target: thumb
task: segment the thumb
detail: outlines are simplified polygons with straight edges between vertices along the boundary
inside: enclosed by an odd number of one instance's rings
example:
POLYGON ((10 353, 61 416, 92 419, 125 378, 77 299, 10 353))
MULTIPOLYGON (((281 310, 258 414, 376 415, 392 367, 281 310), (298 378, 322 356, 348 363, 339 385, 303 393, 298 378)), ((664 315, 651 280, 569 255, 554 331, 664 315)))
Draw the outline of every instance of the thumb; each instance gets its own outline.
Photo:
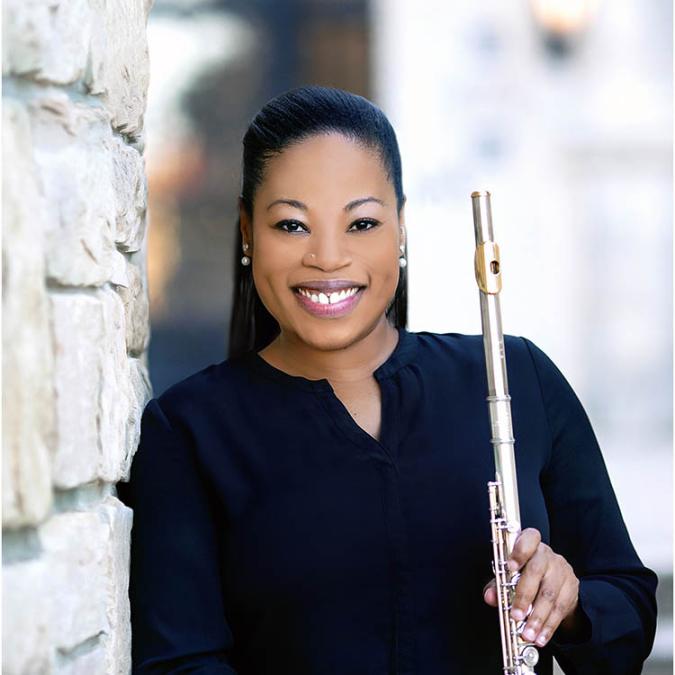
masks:
POLYGON ((493 578, 483 589, 483 596, 486 603, 491 606, 496 607, 497 605, 497 601, 496 582, 493 578))

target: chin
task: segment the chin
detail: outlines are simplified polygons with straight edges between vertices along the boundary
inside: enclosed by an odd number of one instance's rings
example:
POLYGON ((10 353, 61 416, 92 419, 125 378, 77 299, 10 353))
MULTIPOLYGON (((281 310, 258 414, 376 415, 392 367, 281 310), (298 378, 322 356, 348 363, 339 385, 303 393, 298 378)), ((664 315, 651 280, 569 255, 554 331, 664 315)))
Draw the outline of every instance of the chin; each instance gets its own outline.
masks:
POLYGON ((303 342, 314 349, 325 351, 344 349, 368 335, 377 325, 381 319, 384 310, 372 320, 354 317, 347 319, 323 319, 315 320, 303 318, 295 323, 294 331, 303 342))
POLYGON ((310 326, 306 324, 300 327, 295 331, 299 339, 313 348, 318 350, 329 351, 343 349, 349 346, 366 332, 364 327, 356 322, 345 322, 337 320, 327 320, 322 320, 318 325, 310 326))

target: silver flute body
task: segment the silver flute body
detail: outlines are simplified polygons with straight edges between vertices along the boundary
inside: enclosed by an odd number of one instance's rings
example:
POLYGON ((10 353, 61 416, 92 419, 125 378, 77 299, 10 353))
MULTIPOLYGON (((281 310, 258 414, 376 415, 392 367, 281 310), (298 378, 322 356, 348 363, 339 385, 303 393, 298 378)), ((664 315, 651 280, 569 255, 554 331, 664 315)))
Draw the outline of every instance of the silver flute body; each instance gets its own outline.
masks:
POLYGON ((495 463, 495 480, 488 483, 488 491, 493 550, 492 567, 496 582, 504 675, 535 675, 534 669, 539 655, 535 646, 522 638, 521 633, 527 619, 517 622, 510 615, 511 608, 519 573, 511 573, 506 564, 521 528, 511 411, 500 308, 501 272, 498 246, 494 241, 490 195, 486 190, 471 194, 476 247, 474 263, 476 280, 479 287, 482 329, 487 378, 487 399, 491 429, 491 443, 493 447, 495 463))

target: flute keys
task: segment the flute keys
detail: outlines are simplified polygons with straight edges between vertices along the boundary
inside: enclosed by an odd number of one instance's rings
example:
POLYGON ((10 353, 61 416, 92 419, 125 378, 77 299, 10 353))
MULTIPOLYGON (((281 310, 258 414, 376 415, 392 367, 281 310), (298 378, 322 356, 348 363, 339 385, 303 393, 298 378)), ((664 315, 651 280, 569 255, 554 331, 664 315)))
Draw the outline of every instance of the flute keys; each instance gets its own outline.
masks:
POLYGON ((521 656, 523 663, 527 666, 531 668, 535 666, 538 662, 539 658, 539 654, 537 649, 531 645, 527 645, 522 651, 521 656))

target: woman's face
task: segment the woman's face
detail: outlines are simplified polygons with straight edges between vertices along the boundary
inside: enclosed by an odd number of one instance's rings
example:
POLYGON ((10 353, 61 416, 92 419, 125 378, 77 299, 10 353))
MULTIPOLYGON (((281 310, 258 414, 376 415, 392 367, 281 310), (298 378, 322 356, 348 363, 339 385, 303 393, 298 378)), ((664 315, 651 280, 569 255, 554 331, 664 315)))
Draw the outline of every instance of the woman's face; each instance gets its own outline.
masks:
POLYGON ((369 334, 385 317, 385 312, 394 296, 399 277, 399 247, 405 240, 403 213, 398 218, 395 192, 376 153, 360 146, 339 134, 324 134, 311 137, 288 148, 268 161, 262 183, 255 193, 252 224, 240 205, 242 240, 248 242, 255 285, 262 302, 278 322, 285 336, 298 339, 317 349, 336 349, 347 346, 369 334))

